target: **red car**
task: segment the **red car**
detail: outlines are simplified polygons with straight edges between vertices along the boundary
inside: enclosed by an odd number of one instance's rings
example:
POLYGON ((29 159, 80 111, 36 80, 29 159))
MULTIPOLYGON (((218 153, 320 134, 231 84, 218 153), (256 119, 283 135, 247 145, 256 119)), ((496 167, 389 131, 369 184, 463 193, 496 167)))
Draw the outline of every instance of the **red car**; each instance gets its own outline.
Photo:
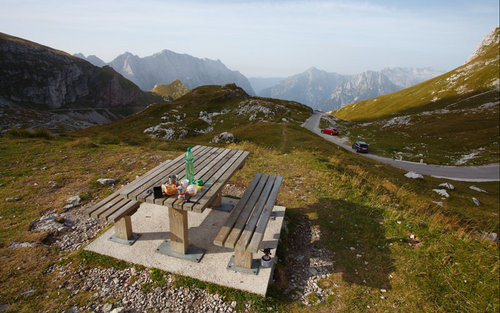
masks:
POLYGON ((326 134, 334 135, 338 135, 339 132, 338 131, 336 128, 327 128, 325 129, 321 129, 321 133, 326 134))

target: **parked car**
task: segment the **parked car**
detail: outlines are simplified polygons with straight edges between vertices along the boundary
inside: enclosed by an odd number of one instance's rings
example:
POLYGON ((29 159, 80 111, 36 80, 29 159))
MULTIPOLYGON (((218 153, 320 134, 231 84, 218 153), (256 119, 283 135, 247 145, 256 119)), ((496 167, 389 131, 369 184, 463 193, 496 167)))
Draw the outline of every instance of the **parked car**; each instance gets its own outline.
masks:
POLYGON ((321 133, 333 135, 338 135, 339 132, 338 131, 336 128, 324 128, 326 129, 321 129, 321 133))
POLYGON ((360 152, 367 153, 369 152, 369 145, 367 143, 360 141, 358 141, 353 143, 352 148, 356 150, 356 152, 360 152))

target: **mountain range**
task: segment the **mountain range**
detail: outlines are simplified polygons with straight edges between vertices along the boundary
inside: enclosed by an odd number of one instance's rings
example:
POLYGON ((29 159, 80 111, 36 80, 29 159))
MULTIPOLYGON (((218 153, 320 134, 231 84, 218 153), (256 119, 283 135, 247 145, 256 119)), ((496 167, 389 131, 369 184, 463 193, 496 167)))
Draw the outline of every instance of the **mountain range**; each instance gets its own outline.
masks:
MULTIPOLYGON (((187 54, 180 54, 166 49, 158 53, 142 58, 129 52, 120 55, 107 64, 128 79, 136 84, 143 90, 152 90, 156 84, 168 84, 177 79, 178 79, 190 89, 205 85, 222 85, 230 83, 234 83, 245 90, 248 93, 254 95, 255 93, 250 83, 246 77, 239 72, 230 70, 219 60, 203 59, 194 57, 187 54)), ((83 54, 79 53, 74 56, 82 58, 98 66, 107 65, 104 61, 93 55, 86 57, 83 54)))
MULTIPOLYGON (((261 78, 257 77, 247 78, 239 72, 230 70, 219 60, 201 59, 185 54, 179 54, 169 50, 164 50, 151 56, 142 58, 127 52, 117 57, 108 64, 125 77, 135 83, 143 90, 150 90, 157 84, 167 84, 178 79, 190 89, 203 85, 234 83, 244 89, 249 94, 295 101, 308 105, 315 109, 326 111, 337 109, 347 104, 393 92, 413 85, 441 74, 441 72, 428 68, 386 68, 378 72, 374 71, 368 71, 354 75, 343 75, 335 73, 330 73, 313 67, 302 73, 287 77, 277 77, 261 78)), ((105 62, 94 55, 85 56, 79 53, 74 55, 82 58, 97 66, 105 66, 105 62)))
MULTIPOLYGON (((397 91, 413 85, 441 74, 441 72, 428 68, 417 69, 413 68, 403 68, 399 67, 391 68, 386 68, 379 72, 373 71, 368 71, 354 75, 344 75, 328 72, 312 67, 304 72, 283 79, 275 85, 264 89, 259 92, 259 96, 277 98, 289 100, 298 101, 319 110, 326 111, 334 110, 351 103, 375 97, 397 91)), ((258 81, 262 84, 266 81, 258 81)))

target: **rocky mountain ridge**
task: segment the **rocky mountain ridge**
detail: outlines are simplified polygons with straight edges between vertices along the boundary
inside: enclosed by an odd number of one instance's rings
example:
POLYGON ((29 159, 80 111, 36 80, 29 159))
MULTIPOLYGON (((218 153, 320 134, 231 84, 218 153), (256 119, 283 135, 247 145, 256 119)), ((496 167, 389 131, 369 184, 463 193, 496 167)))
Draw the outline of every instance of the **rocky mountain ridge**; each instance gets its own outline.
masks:
POLYGON ((259 96, 278 98, 289 100, 298 101, 319 110, 326 111, 338 109, 350 103, 367 99, 390 93, 412 85, 439 74, 439 72, 429 69, 397 68, 386 68, 379 72, 373 71, 368 71, 354 75, 343 75, 336 73, 330 73, 313 67, 304 72, 288 77, 277 84, 261 91, 259 96))
MULTIPOLYGON (((190 90, 203 85, 222 85, 230 83, 234 83, 242 88, 250 94, 255 94, 254 90, 246 77, 237 71, 233 71, 229 69, 219 60, 203 59, 194 57, 187 54, 180 54, 166 49, 162 51, 147 57, 140 57, 129 52, 121 54, 108 64, 122 75, 136 84, 143 90, 152 90, 156 84, 168 84, 177 79, 181 80, 190 90)), ((103 61, 94 56, 86 57, 80 53, 76 55, 96 65, 100 65, 103 61)))
POLYGON ((147 104, 162 99, 142 91, 135 85, 108 66, 101 68, 61 51, 6 34, 0 32, 0 107, 4 116, 10 118, 2 118, 1 130, 13 127, 25 127, 29 128, 42 126, 57 129, 65 125, 71 130, 106 121, 118 119, 144 108, 147 104))

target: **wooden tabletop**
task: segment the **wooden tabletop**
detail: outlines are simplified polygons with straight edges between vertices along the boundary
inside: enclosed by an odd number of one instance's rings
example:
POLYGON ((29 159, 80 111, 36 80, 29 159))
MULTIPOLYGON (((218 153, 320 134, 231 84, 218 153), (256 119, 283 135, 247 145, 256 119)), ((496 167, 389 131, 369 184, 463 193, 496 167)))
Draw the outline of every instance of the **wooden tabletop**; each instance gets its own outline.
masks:
POLYGON ((152 191, 154 186, 160 186, 165 183, 170 175, 177 175, 179 180, 185 178, 185 168, 184 153, 173 160, 167 160, 122 188, 119 193, 129 199, 171 207, 188 211, 203 212, 206 208, 210 206, 224 186, 237 170, 241 168, 244 164, 249 152, 240 150, 228 149, 197 145, 191 149, 194 156, 195 179, 202 179, 205 183, 202 189, 193 197, 186 201, 181 201, 177 199, 177 195, 155 199, 152 191))

